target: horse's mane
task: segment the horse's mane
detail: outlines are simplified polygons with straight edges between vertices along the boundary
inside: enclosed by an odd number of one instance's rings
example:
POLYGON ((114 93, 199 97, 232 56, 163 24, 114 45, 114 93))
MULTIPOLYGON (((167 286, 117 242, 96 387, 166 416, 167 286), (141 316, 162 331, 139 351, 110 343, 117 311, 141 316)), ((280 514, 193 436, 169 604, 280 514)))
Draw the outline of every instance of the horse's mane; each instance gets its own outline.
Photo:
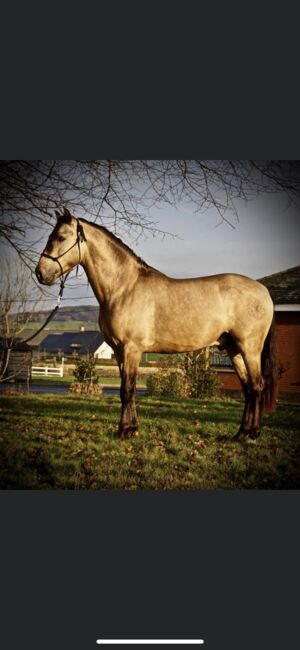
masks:
POLYGON ((83 218, 80 218, 80 222, 84 222, 93 227, 103 232, 107 237, 120 251, 124 251, 124 250, 135 258, 143 268, 152 270, 152 267, 149 265, 141 258, 126 244, 118 237, 115 235, 105 227, 91 222, 83 218))

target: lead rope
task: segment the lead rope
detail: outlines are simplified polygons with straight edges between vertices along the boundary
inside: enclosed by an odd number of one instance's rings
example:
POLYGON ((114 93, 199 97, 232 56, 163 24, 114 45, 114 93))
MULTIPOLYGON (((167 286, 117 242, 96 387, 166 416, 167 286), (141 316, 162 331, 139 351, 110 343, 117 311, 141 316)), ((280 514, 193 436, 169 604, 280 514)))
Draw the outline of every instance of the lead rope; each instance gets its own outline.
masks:
MULTIPOLYGON (((70 272, 67 272, 64 278, 62 276, 60 283, 60 288, 57 300, 57 304, 41 327, 32 335, 26 339, 21 342, 26 343, 34 338, 45 328, 48 323, 53 317, 58 309, 60 305, 65 283, 70 272)), ((15 373, 9 377, 5 377, 0 379, 0 383, 16 377, 16 373, 15 373)), ((14 347, 13 338, 10 343, 6 349, 11 351, 14 347)))
POLYGON ((36 331, 35 331, 33 335, 24 340, 22 340, 22 343, 27 343, 34 338, 45 328, 48 323, 53 317, 59 308, 61 303, 61 299, 63 294, 65 283, 68 277, 70 272, 67 272, 67 273, 64 278, 62 276, 60 283, 60 288, 57 300, 57 304, 41 327, 36 331))
MULTIPOLYGON (((65 274, 65 277, 61 276, 60 284, 60 288, 57 300, 57 303, 55 307, 49 315, 41 327, 36 331, 31 336, 24 340, 22 340, 22 343, 27 343, 37 336, 46 326, 48 323, 54 316, 60 306, 65 284, 68 277, 70 273, 70 271, 65 274)), ((61 271, 63 271, 59 259, 61 257, 74 247, 77 243, 79 254, 79 261, 77 265, 76 272, 76 276, 77 278, 81 258, 80 241, 86 241, 85 234, 83 228, 78 219, 77 220, 77 235, 76 242, 66 251, 58 257, 53 257, 46 254, 41 255, 45 257, 51 259, 59 264, 61 271)), ((10 343, 7 347, 7 351, 13 349, 14 345, 13 338, 10 343)), ((8 378, 6 377, 0 380, 0 383, 16 376, 15 374, 8 378)))

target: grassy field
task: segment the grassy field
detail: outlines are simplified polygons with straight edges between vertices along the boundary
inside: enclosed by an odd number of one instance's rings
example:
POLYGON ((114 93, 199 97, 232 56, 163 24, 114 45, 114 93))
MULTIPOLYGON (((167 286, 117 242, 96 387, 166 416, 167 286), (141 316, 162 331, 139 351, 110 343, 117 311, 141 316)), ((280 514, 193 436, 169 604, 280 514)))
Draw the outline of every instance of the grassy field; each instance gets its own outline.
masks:
MULTIPOLYGON (((34 375, 32 379, 32 383, 37 384, 44 385, 50 382, 52 384, 64 384, 68 385, 74 382, 74 375, 64 375, 64 377, 54 376, 36 376, 34 375)), ((103 375, 99 373, 99 383, 105 386, 120 386, 120 377, 107 374, 103 375)), ((146 379, 138 377, 136 383, 138 387, 144 387, 146 384, 146 379)))
MULTIPOLYGON (((79 331, 82 325, 87 330, 99 331, 99 323, 92 321, 70 320, 51 320, 47 325, 46 330, 56 330, 75 331, 79 331)), ((41 321, 36 322, 32 321, 27 324, 27 329, 37 330, 44 323, 41 321)))
POLYGON ((0 489, 189 489, 296 488, 300 487, 299 458, 299 433, 300 407, 280 405, 274 414, 265 415, 263 434, 255 444, 243 444, 232 441, 232 437, 237 430, 241 415, 242 404, 234 400, 205 401, 156 399, 147 397, 139 399, 140 434, 128 440, 120 440, 116 435, 120 405, 118 397, 93 398, 89 397, 23 394, 18 393, 0 395, 0 489))

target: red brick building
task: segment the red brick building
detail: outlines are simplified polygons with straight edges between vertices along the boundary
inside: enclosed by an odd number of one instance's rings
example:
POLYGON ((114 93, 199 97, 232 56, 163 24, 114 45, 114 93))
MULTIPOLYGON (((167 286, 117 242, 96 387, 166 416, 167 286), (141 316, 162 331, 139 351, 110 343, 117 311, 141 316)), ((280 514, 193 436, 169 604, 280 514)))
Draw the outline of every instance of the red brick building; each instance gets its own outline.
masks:
MULTIPOLYGON (((290 394, 299 394, 300 399, 300 266, 292 268, 260 279, 258 280, 269 289, 275 305, 277 344, 279 363, 279 395, 290 394)), ((218 369, 218 375, 222 383, 225 390, 240 390, 240 386, 238 378, 232 368, 230 367, 228 358, 224 354, 223 363, 228 365, 218 369)))

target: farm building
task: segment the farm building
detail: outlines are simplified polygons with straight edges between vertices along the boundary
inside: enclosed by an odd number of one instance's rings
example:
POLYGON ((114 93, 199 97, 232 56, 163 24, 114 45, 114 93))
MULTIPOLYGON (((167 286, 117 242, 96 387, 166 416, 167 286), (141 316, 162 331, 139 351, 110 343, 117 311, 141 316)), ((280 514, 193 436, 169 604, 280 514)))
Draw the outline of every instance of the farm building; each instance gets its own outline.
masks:
POLYGON ((101 332, 83 330, 85 331, 73 332, 53 332, 49 334, 40 342, 39 351, 51 355, 55 355, 59 357, 74 357, 90 355, 97 359, 111 359, 113 355, 112 349, 107 345, 101 332))
MULTIPOLYGON (((300 394, 300 265, 287 270, 259 279, 270 291, 275 307, 276 330, 279 365, 279 394, 300 394)), ((225 353, 219 355, 214 349, 211 354, 211 365, 218 368, 218 375, 225 390, 240 390, 239 381, 231 366, 231 362, 225 353)))
MULTIPOLYGON (((13 346, 9 353, 7 367, 4 373, 4 378, 8 380, 11 379, 18 382, 29 381, 31 378, 32 352, 30 346, 18 339, 14 341, 13 346)), ((0 337, 0 365, 6 365, 7 354, 8 348, 11 344, 10 340, 4 337, 0 337)))

